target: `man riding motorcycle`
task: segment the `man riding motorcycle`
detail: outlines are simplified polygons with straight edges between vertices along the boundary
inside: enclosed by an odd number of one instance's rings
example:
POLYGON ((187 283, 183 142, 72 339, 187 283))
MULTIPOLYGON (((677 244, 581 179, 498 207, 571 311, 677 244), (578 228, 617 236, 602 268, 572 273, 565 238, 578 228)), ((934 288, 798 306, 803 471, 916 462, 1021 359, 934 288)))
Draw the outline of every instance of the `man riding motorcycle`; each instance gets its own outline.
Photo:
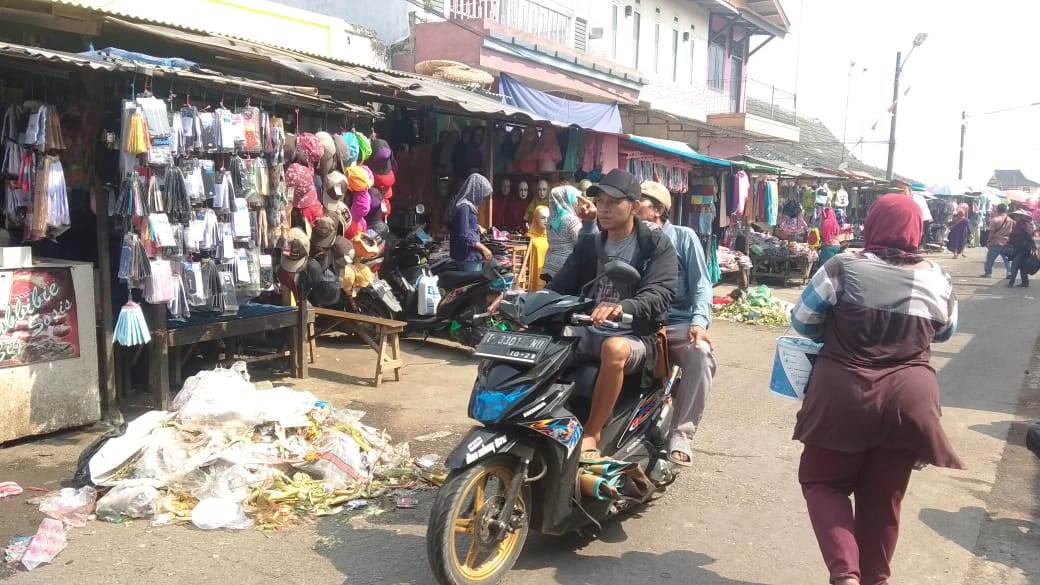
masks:
POLYGON ((603 428, 613 412, 626 373, 642 372, 647 382, 652 375, 655 360, 653 337, 660 324, 664 323, 676 290, 677 256, 670 240, 659 230, 654 230, 637 218, 641 186, 635 176, 618 168, 607 174, 600 183, 589 188, 588 194, 595 199, 598 219, 602 230, 599 234, 580 236, 571 255, 546 288, 562 294, 578 295, 589 282, 597 281, 590 292, 598 303, 591 313, 593 325, 602 325, 605 321, 618 319, 624 314, 633 315, 633 329, 628 333, 602 327, 577 329, 580 353, 600 356, 600 367, 595 386, 590 413, 585 425, 581 448, 584 458, 596 458, 603 428), (607 261, 623 260, 636 268, 641 278, 635 286, 624 286, 603 276, 603 268, 607 261))
POLYGON ((668 313, 667 337, 670 361, 682 369, 682 377, 673 389, 673 420, 667 448, 670 461, 681 466, 690 466, 692 461, 691 443, 703 415, 707 394, 716 370, 716 363, 712 353, 714 346, 707 332, 711 319, 712 286, 708 276, 704 252, 697 234, 688 227, 673 225, 668 219, 671 206, 671 195, 665 186, 656 182, 648 181, 641 184, 642 199, 639 214, 640 218, 658 227, 672 243, 678 255, 678 277, 675 297, 668 313))

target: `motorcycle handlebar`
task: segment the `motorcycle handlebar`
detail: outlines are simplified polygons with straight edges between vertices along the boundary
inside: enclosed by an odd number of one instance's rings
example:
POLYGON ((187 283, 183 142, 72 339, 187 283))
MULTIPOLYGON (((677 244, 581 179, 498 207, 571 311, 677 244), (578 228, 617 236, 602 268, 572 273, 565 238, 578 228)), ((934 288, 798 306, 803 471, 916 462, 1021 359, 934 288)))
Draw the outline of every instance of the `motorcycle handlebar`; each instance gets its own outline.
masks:
MULTIPOLYGON (((623 313, 619 321, 605 320, 599 326, 610 329, 628 329, 632 326, 633 319, 632 315, 623 313)), ((574 314, 571 318, 571 323, 575 325, 583 325, 587 326, 593 324, 591 316, 586 314, 574 314)))

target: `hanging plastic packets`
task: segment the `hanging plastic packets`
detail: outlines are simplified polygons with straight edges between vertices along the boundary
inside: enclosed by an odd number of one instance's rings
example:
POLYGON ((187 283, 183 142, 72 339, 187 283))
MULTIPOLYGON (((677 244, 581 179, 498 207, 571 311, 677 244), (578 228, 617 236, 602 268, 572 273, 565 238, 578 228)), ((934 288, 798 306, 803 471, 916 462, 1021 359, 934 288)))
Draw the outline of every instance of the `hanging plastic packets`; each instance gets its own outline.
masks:
POLYGON ((209 299, 206 293, 205 277, 201 262, 185 262, 183 269, 183 276, 182 281, 187 299, 188 303, 194 307, 199 307, 209 305, 209 299))
POLYGON ((210 209, 206 209, 203 214, 203 218, 201 246, 202 250, 215 250, 221 238, 222 230, 216 216, 215 212, 210 209))
POLYGON ((71 220, 64 171, 60 159, 56 156, 47 156, 46 175, 46 194, 48 201, 47 236, 54 239, 66 231, 71 227, 71 220))
POLYGON ((219 149, 219 127, 215 112, 199 112, 198 119, 200 136, 201 150, 206 153, 216 153, 219 149))
POLYGON ((38 240, 46 237, 49 211, 49 198, 47 197, 46 178, 48 174, 49 166, 49 161, 45 158, 40 169, 37 176, 43 180, 37 180, 33 186, 32 190, 33 196, 31 212, 31 218, 29 226, 29 237, 33 240, 38 240))
POLYGON ((192 215, 191 201, 184 175, 180 168, 175 166, 171 166, 167 168, 164 187, 165 193, 165 210, 175 223, 183 224, 187 222, 192 215))
POLYGON ((119 269, 117 274, 119 279, 126 281, 131 285, 142 282, 150 273, 150 262, 140 239, 134 233, 127 233, 124 238, 121 250, 119 269))
POLYGON ((233 201, 232 223, 234 236, 236 238, 249 239, 251 235, 250 221, 248 205, 245 198, 235 198, 233 201))
POLYGON ((182 139, 183 149, 185 153, 196 152, 202 150, 201 129, 198 110, 194 106, 186 105, 180 109, 180 119, 181 127, 180 132, 182 139))
POLYGON ((259 270, 260 286, 262 290, 269 291, 274 289, 274 280, 273 259, 271 255, 267 254, 261 254, 259 257, 259 270))
POLYGON ((237 250, 234 266, 234 275, 237 283, 249 283, 250 279, 249 272, 249 267, 247 249, 241 248, 237 250))
POLYGON ((231 272, 225 271, 219 272, 220 294, 220 312, 226 315, 237 314, 238 308, 238 303, 234 278, 231 272))
POLYGON ((234 234, 232 225, 227 223, 221 223, 220 226, 221 235, 219 247, 220 253, 220 259, 226 262, 232 260, 236 256, 234 248, 234 234))
POLYGON ((139 156, 148 152, 151 146, 150 132, 144 117, 139 109, 134 109, 129 112, 127 128, 123 143, 123 150, 128 153, 134 156, 139 156))
POLYGON ((121 308, 114 331, 114 339, 116 343, 127 347, 146 344, 151 341, 151 337, 146 320, 140 306, 136 302, 130 301, 121 308))
POLYGON ((166 211, 165 204, 165 197, 162 188, 162 180, 154 173, 149 177, 146 198, 146 204, 149 211, 155 213, 163 213, 166 211))
POLYGON ((151 239, 156 242, 159 247, 166 248, 175 248, 177 244, 166 213, 153 213, 148 216, 149 230, 151 234, 151 239))
POLYGON ((150 274, 144 281, 144 295, 146 302, 155 304, 162 303, 167 303, 172 300, 174 296, 173 279, 170 262, 166 260, 157 259, 150 262, 150 274))
POLYGON ((119 195, 115 203, 110 209, 110 215, 122 217, 129 219, 135 217, 143 216, 145 212, 144 199, 142 192, 142 184, 140 176, 135 170, 126 176, 120 188, 119 195))
POLYGON ((184 250, 189 253, 196 253, 202 251, 202 242, 204 230, 204 221, 200 219, 190 219, 187 228, 184 232, 184 250))
POLYGON ((204 199, 212 199, 215 194, 216 171, 215 162, 207 159, 197 161, 202 171, 203 184, 204 188, 204 199))
POLYGON ((189 201, 191 203, 201 204, 206 198, 206 189, 204 184, 202 168, 198 161, 193 160, 184 162, 181 168, 189 201))
POLYGON ((227 209, 235 193, 230 172, 224 171, 217 176, 217 180, 214 186, 214 191, 212 207, 215 209, 227 209))
POLYGON ((190 316, 190 305, 185 284, 185 280, 186 274, 173 275, 172 281, 173 289, 173 296, 167 304, 168 318, 176 320, 187 320, 190 316))

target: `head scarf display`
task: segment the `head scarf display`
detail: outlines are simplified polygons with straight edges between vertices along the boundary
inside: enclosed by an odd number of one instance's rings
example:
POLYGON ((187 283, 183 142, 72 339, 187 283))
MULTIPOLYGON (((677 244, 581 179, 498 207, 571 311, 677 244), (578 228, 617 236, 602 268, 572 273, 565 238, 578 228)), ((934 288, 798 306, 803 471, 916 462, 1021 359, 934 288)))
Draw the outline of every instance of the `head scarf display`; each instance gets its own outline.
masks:
POLYGON ((835 212, 832 208, 827 207, 823 209, 820 230, 821 240, 823 245, 835 245, 837 236, 840 232, 840 229, 835 212))
POLYGON ((342 136, 346 146, 345 160, 343 162, 345 166, 350 166, 358 162, 360 154, 360 144, 356 132, 345 132, 342 136))
MULTIPOLYGON (((549 227, 551 230, 558 231, 563 228, 563 220, 565 216, 575 214, 575 210, 580 192, 576 187, 569 185, 563 185, 551 189, 550 196, 551 201, 549 227)), ((532 214, 532 221, 535 215, 532 214)))
POLYGON ((457 207, 467 206, 471 208, 475 211, 492 193, 492 187, 488 179, 477 173, 473 173, 466 179, 453 199, 450 208, 452 211, 457 207))
POLYGON ((922 217, 920 209, 911 197, 897 193, 890 193, 878 199, 870 209, 867 216, 864 230, 865 252, 873 253, 882 258, 890 261, 908 263, 920 262, 922 258, 917 252, 922 233, 922 217))
POLYGON ((387 141, 379 139, 372 142, 372 154, 367 162, 368 166, 372 169, 374 174, 379 175, 386 174, 394 171, 397 162, 394 160, 393 153, 387 141))
POLYGON ((532 219, 527 235, 532 238, 539 237, 544 237, 548 235, 545 227, 541 225, 539 218, 543 217, 547 217, 551 214, 549 208, 545 206, 538 206, 534 211, 532 219))
POLYGON ((357 139, 359 146, 359 154, 358 161, 366 161, 372 154, 372 148, 369 138, 360 132, 355 131, 354 133, 357 139))

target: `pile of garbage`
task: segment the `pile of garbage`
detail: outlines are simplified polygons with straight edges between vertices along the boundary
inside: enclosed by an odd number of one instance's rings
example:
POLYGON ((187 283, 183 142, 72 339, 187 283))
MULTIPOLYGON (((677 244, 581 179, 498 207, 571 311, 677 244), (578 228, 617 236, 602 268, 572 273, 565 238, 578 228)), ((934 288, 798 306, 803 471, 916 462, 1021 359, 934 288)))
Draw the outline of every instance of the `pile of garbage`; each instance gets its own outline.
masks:
MULTIPOLYGON (((31 552, 45 530, 47 542, 54 542, 58 553, 64 546, 64 529, 83 526, 91 516, 111 523, 150 517, 152 525, 190 524, 200 529, 277 529, 307 518, 366 508, 381 510, 376 501, 385 497, 442 483, 445 476, 433 470, 436 456, 411 459, 407 444, 393 445, 388 435, 362 423, 363 412, 337 409, 308 392, 279 387, 260 389, 250 382, 244 363, 237 363, 230 369, 217 368, 189 378, 173 402, 173 411, 149 411, 126 425, 124 431, 100 438, 82 453, 74 481, 78 488, 66 488, 32 500, 47 517, 36 536, 10 545, 5 552, 9 562, 21 562, 28 570, 39 564, 31 552)), ((412 507, 413 497, 403 497, 399 507, 412 507)))
POLYGON ((767 326, 786 327, 790 325, 790 316, 791 304, 774 297, 770 289, 765 285, 761 285, 746 290, 736 289, 727 296, 713 297, 713 317, 721 320, 767 326))

